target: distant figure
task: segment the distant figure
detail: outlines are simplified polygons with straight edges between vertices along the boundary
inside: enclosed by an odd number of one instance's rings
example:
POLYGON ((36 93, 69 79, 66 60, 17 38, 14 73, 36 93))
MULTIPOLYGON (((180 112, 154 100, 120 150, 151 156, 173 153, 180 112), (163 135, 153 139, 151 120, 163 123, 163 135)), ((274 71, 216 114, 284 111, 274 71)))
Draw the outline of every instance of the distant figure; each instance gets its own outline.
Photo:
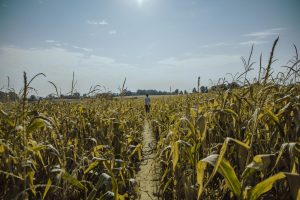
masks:
POLYGON ((144 101, 145 101, 145 109, 147 115, 150 111, 150 101, 151 101, 148 94, 146 94, 146 97, 144 101))

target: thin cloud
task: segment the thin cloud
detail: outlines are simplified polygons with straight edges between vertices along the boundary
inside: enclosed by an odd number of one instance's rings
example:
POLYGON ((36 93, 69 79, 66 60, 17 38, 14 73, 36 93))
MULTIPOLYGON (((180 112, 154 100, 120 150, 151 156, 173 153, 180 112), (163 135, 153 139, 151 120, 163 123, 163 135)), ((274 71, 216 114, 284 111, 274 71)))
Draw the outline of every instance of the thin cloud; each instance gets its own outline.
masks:
POLYGON ((125 75, 128 79, 136 81, 134 74, 136 71, 136 67, 127 63, 119 62, 114 58, 98 55, 92 53, 87 55, 83 52, 71 51, 65 48, 59 47, 36 48, 32 49, 27 49, 11 46, 0 46, 0 63, 1 69, 0 80, 6 79, 6 76, 10 76, 15 89, 18 90, 22 87, 22 80, 18 75, 22 75, 22 71, 26 71, 28 75, 36 74, 38 72, 42 72, 47 75, 47 79, 39 79, 35 81, 33 86, 39 91, 39 95, 47 95, 53 92, 53 89, 46 80, 50 80, 56 83, 57 85, 62 87, 62 93, 68 92, 69 88, 66 84, 66 82, 71 83, 72 72, 75 71, 76 80, 80 83, 76 89, 80 92, 88 91, 91 85, 100 84, 110 88, 117 88, 119 83, 117 80, 121 80, 125 75), (17 55, 18 55, 18 59, 12 59, 17 55))
POLYGON ((88 20, 87 23, 91 25, 108 25, 108 22, 104 20, 99 21, 93 20, 88 20))
POLYGON ((287 29, 283 27, 278 27, 280 28, 275 28, 269 29, 272 31, 282 31, 287 29))
POLYGON ((249 40, 251 41, 246 41, 238 43, 241 45, 252 45, 253 44, 258 45, 268 43, 268 41, 256 40, 249 40))
POLYGON ((80 50, 86 52, 93 52, 93 50, 94 49, 85 47, 81 47, 74 45, 69 45, 68 43, 64 42, 62 42, 54 40, 49 39, 44 41, 54 47, 60 47, 58 48, 62 47, 70 49, 75 49, 80 50))
POLYGON ((46 43, 54 43, 58 41, 52 40, 45 40, 46 43))
POLYGON ((89 52, 93 52, 93 49, 89 48, 80 48, 84 51, 89 52))
POLYGON ((97 24, 102 25, 107 25, 108 23, 104 20, 101 21, 97 24))
POLYGON ((157 62, 157 66, 159 69, 160 74, 163 74, 163 78, 167 79, 174 82, 179 85, 187 84, 184 82, 189 82, 192 86, 194 81, 190 79, 199 76, 204 79, 204 85, 207 79, 211 78, 215 79, 219 77, 224 77, 226 73, 232 73, 236 72, 240 70, 240 55, 236 54, 213 54, 209 55, 203 55, 193 56, 182 58, 176 57, 172 57, 160 60, 157 62), (186 81, 181 83, 177 81, 181 79, 186 81))
POLYGON ((265 38, 271 36, 278 35, 278 33, 272 32, 254 32, 252 33, 247 34, 244 36, 254 37, 265 38))
POLYGON ((238 61, 239 61, 239 55, 233 54, 220 54, 216 55, 196 56, 184 58, 182 59, 174 57, 168 58, 158 61, 158 64, 163 65, 171 66, 176 67, 182 67, 184 68, 188 66, 200 67, 201 66, 205 67, 215 65, 221 65, 227 63, 232 63, 238 61))
POLYGON ((111 35, 113 35, 117 34, 117 31, 115 30, 110 30, 108 33, 111 35))
POLYGON ((68 44, 66 43, 62 43, 59 41, 49 39, 44 41, 46 42, 46 43, 51 45, 59 47, 63 46, 67 46, 68 44))
POLYGON ((203 48, 218 47, 222 46, 226 46, 230 45, 224 42, 220 42, 218 43, 208 44, 200 46, 203 48))
POLYGON ((252 32, 244 35, 242 36, 250 37, 254 37, 260 39, 267 38, 271 36, 279 35, 281 30, 282 31, 286 29, 287 28, 283 28, 279 27, 281 28, 274 28, 261 31, 256 32, 252 32))
POLYGON ((87 23, 91 25, 97 25, 98 23, 96 21, 88 20, 87 23))
POLYGON ((68 44, 67 43, 63 43, 59 41, 49 39, 44 41, 46 42, 46 43, 53 46, 60 47, 64 46, 68 46, 68 44))
POLYGON ((252 38, 252 39, 238 43, 241 45, 251 45, 253 44, 258 45, 268 43, 267 39, 271 37, 277 36, 279 35, 281 31, 286 30, 286 28, 281 27, 275 28, 274 28, 261 31, 248 33, 249 34, 244 34, 243 36, 252 38))
POLYGON ((60 47, 63 45, 60 43, 54 43, 55 46, 60 47))

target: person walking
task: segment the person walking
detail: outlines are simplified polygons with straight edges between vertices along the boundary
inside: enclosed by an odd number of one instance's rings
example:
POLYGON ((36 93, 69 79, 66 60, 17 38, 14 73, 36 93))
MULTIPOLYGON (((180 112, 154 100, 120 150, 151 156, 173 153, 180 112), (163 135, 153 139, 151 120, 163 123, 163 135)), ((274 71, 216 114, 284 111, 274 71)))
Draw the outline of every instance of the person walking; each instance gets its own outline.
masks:
POLYGON ((151 101, 148 94, 147 93, 144 101, 145 103, 145 109, 147 115, 150 111, 150 103, 151 101))

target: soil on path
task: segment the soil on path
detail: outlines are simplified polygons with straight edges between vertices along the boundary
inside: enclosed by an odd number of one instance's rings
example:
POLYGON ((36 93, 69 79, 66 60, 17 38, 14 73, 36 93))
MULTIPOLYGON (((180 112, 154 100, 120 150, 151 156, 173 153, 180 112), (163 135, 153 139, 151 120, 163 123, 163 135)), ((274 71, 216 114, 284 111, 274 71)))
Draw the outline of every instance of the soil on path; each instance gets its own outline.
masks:
POLYGON ((156 142, 153 134, 149 125, 149 123, 146 119, 145 122, 143 134, 143 160, 140 167, 140 170, 137 175, 136 179, 139 185, 139 198, 137 199, 143 200, 147 200, 158 199, 155 195, 158 191, 158 175, 157 177, 158 171, 158 167, 155 160, 156 152, 155 153, 156 142))

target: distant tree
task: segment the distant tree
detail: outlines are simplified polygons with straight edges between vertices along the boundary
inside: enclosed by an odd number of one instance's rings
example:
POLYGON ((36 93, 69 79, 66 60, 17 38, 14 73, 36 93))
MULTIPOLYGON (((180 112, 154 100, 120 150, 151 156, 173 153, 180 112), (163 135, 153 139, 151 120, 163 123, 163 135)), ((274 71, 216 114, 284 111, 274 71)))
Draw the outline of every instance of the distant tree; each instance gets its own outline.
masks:
POLYGON ((222 83, 224 84, 215 85, 210 88, 211 91, 219 90, 224 91, 230 89, 238 88, 241 87, 238 83, 234 82, 226 84, 222 83))
POLYGON ((227 85, 227 87, 228 89, 239 88, 240 86, 238 83, 234 82, 230 83, 227 85))
POLYGON ((187 90, 184 90, 184 94, 188 94, 187 90))
POLYGON ((177 95, 179 94, 179 89, 175 89, 174 94, 178 94, 177 95))
MULTIPOLYGON (((49 94, 49 96, 48 94, 46 98, 49 99, 54 99, 55 98, 54 94, 49 94)), ((61 98, 64 98, 63 94, 62 96, 61 94, 61 98)))
POLYGON ((28 100, 31 101, 36 101, 37 99, 38 98, 34 95, 31 95, 28 100))
POLYGON ((80 98, 80 93, 79 92, 75 92, 73 95, 73 98, 78 99, 80 98))
POLYGON ((0 91, 0 101, 4 102, 7 101, 13 101, 18 99, 18 95, 14 92, 11 91, 6 93, 7 92, 4 92, 0 91))
POLYGON ((197 89, 194 87, 192 91, 192 93, 197 93, 197 89))
POLYGON ((125 96, 133 96, 135 94, 129 90, 126 90, 125 92, 125 96))
POLYGON ((215 91, 224 91, 228 89, 227 85, 225 84, 218 84, 220 85, 215 85, 210 88, 210 90, 215 91))
POLYGON ((183 94, 183 93, 182 89, 179 93, 179 94, 183 94))
POLYGON ((114 96, 115 97, 119 95, 116 93, 104 92, 106 93, 99 93, 95 95, 96 98, 101 99, 105 99, 112 100, 114 96))
POLYGON ((207 93, 208 91, 208 87, 202 86, 200 88, 201 93, 207 93))
POLYGON ((132 95, 143 95, 147 94, 152 95, 166 95, 169 93, 165 91, 159 91, 151 89, 152 90, 143 90, 139 89, 135 92, 132 92, 132 95))

